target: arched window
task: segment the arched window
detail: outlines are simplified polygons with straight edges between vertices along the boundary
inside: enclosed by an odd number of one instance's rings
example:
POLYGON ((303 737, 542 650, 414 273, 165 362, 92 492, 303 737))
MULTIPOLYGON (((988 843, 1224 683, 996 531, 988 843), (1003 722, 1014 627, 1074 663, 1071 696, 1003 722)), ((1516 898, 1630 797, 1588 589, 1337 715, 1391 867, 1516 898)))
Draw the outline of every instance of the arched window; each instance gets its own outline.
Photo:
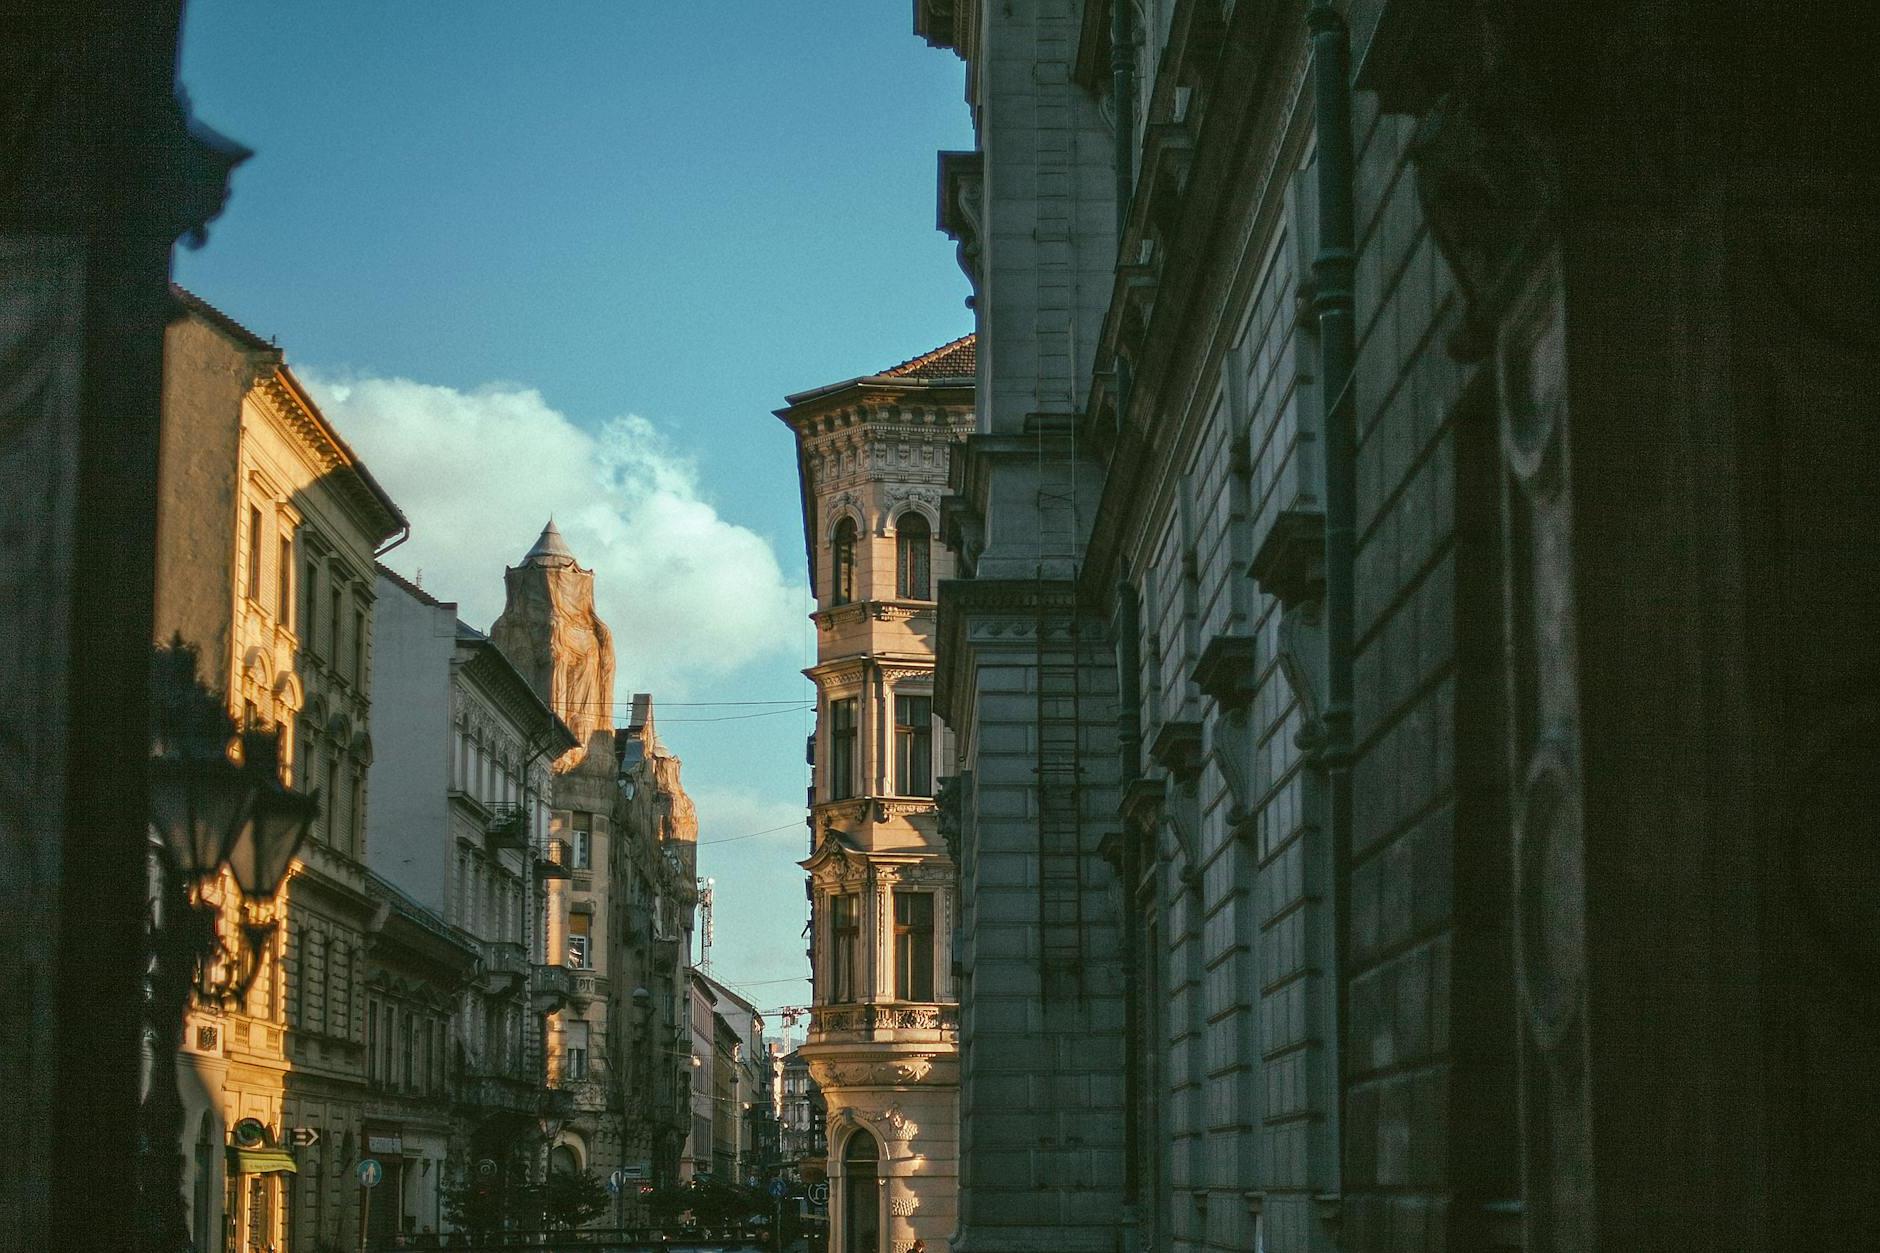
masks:
POLYGON ((838 522, 832 538, 832 580, 830 604, 841 605, 852 603, 856 598, 856 556, 857 528, 853 519, 846 517, 838 522))
POLYGON ((896 525, 897 563, 897 595, 902 599, 927 600, 932 598, 931 558, 931 532, 926 520, 920 513, 909 510, 899 518, 896 525))
POLYGON ((849 1138, 844 1148, 843 1253, 880 1253, 880 1190, 878 1173, 879 1147, 873 1135, 859 1128, 849 1138))

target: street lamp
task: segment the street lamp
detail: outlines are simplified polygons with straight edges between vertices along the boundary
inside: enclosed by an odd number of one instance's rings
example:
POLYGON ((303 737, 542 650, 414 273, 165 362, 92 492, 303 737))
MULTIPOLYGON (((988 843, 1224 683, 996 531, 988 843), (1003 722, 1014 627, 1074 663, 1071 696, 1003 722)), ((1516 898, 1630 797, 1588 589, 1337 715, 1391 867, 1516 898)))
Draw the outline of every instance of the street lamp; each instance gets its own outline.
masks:
POLYGON ((317 798, 293 792, 280 781, 278 735, 252 727, 238 736, 223 702, 197 680, 197 650, 178 638, 154 651, 151 695, 150 826, 157 870, 148 927, 151 962, 144 989, 148 1067, 139 1122, 139 1182, 143 1253, 174 1253, 191 1248, 182 1189, 183 1106, 177 1086, 176 1057, 191 983, 209 1001, 240 999, 251 986, 277 921, 248 922, 245 907, 274 897, 318 810, 317 798), (220 907, 191 900, 191 893, 219 877, 228 868, 242 894, 243 924, 231 950, 225 946, 218 925, 220 907))

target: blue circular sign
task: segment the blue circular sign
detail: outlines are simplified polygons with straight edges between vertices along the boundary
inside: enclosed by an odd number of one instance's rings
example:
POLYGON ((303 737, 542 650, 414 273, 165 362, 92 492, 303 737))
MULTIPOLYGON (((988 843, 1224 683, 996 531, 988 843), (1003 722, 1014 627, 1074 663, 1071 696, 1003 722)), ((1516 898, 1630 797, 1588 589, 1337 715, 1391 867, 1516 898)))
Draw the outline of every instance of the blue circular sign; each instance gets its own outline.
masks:
POLYGON ((365 1158, 360 1161, 357 1168, 357 1174, 360 1186, 366 1188, 376 1187, 381 1181, 384 1173, 382 1165, 377 1159, 365 1158))

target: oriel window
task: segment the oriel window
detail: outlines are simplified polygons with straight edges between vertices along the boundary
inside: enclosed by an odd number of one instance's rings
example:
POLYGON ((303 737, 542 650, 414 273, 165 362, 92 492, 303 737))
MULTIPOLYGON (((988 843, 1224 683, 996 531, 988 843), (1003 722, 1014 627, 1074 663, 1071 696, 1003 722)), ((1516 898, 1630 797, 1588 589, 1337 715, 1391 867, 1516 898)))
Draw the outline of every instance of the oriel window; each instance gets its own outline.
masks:
POLYGON ((919 1002, 934 1001, 934 897, 930 891, 897 891, 893 895, 895 915, 894 945, 896 968, 895 993, 897 1000, 919 1002))
POLYGON ((848 799, 856 794, 857 698, 832 700, 829 705, 830 729, 830 757, 827 782, 829 800, 848 799))
POLYGON ((895 739, 897 774, 897 790, 899 795, 924 797, 933 795, 933 770, 932 699, 925 696, 897 696, 895 701, 896 715, 895 739))
POLYGON ((896 524, 897 568, 897 594, 901 599, 931 600, 931 533, 927 522, 921 514, 911 511, 901 515, 896 524))
POLYGON ((832 580, 830 602, 833 606, 852 603, 856 598, 856 561, 857 529, 853 519, 845 517, 837 523, 832 540, 832 580))
POLYGON ((829 897, 829 923, 831 946, 828 969, 829 977, 828 1000, 833 1003, 849 1003, 859 998, 860 921, 859 896, 853 893, 829 897))

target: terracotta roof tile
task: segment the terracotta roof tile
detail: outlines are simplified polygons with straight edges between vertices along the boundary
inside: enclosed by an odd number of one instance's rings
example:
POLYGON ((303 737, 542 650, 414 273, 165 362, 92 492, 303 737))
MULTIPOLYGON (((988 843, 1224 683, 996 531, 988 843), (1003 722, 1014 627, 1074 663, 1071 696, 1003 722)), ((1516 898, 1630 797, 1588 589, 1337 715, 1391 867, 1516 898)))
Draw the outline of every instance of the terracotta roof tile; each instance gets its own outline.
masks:
POLYGON ((881 376, 922 380, 949 378, 970 377, 976 374, 976 334, 969 334, 881 372, 881 376))

